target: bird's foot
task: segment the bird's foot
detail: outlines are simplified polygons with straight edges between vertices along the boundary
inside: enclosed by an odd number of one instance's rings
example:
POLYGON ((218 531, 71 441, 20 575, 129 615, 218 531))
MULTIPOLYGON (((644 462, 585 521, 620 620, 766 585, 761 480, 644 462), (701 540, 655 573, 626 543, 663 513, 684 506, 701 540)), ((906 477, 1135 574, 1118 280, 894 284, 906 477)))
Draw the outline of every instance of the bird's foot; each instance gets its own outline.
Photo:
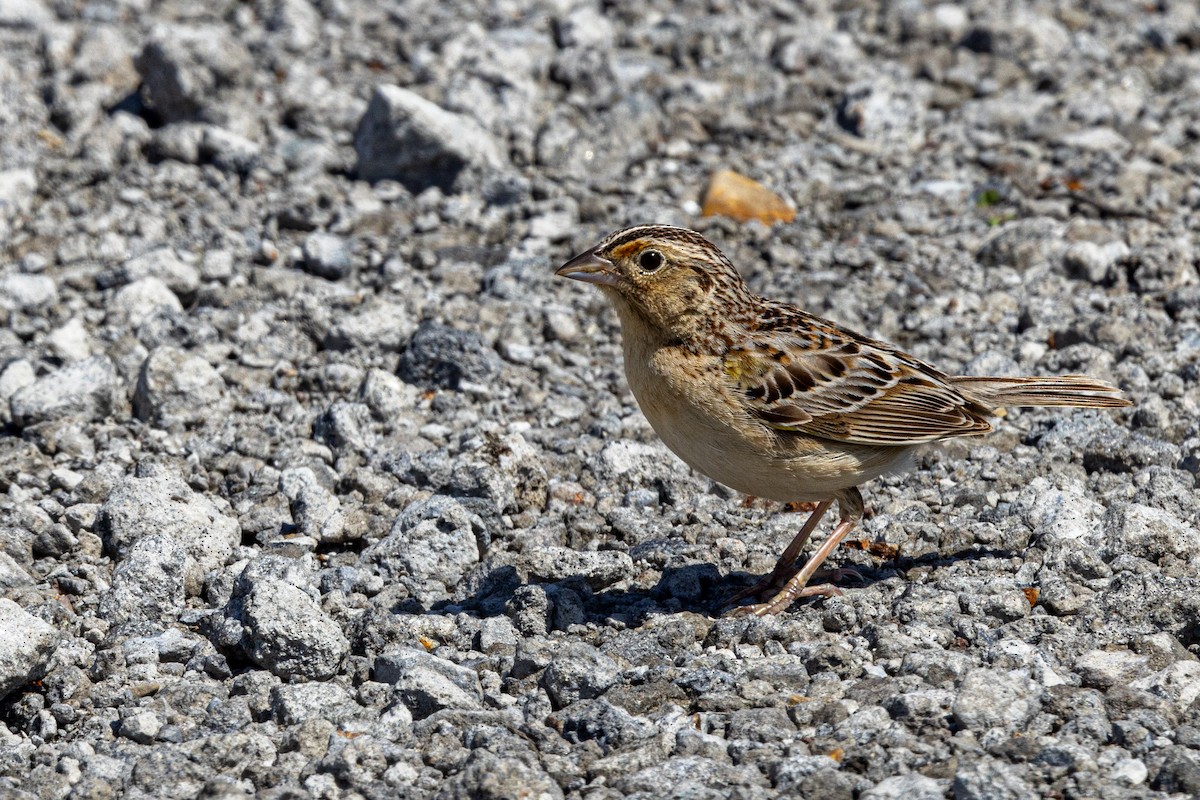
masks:
POLYGON ((816 596, 832 597, 843 594, 842 590, 830 583, 825 583, 804 587, 797 590, 786 587, 767 602, 737 607, 726 612, 726 616, 756 616, 761 617, 780 613, 790 607, 794 601, 803 597, 816 596))
MULTIPOLYGON (((799 571, 797 568, 780 573, 773 571, 753 585, 734 594, 727 602, 727 615, 741 615, 748 612, 757 615, 776 613, 787 606, 771 611, 761 611, 755 610, 774 606, 786 592, 791 580, 799 571), (768 602, 745 606, 736 606, 740 602, 748 598, 759 598, 765 596, 772 597, 768 602)), ((863 575, 854 568, 832 568, 818 571, 813 578, 824 582, 810 587, 801 587, 795 598, 818 595, 830 597, 842 594, 842 591, 832 584, 851 578, 861 583, 865 582, 863 575)))

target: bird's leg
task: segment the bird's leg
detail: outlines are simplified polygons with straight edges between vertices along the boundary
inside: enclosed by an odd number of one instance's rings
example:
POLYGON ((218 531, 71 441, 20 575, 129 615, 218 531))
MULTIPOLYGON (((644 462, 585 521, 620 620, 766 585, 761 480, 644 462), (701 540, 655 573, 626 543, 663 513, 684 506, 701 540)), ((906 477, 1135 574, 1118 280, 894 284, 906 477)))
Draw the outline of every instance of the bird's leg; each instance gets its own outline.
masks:
POLYGON ((772 571, 752 586, 737 593, 727 602, 730 606, 748 597, 756 597, 768 590, 778 589, 793 574, 793 565, 801 550, 833 502, 832 500, 826 500, 817 505, 804 524, 780 557, 772 571))
POLYGON ((838 590, 830 584, 807 586, 808 582, 821 565, 863 517, 864 506, 861 495, 856 488, 851 488, 839 500, 840 519, 839 523, 801 570, 790 579, 784 588, 768 602, 735 609, 734 613, 761 616, 778 613, 785 610, 797 599, 807 596, 837 594, 838 590))

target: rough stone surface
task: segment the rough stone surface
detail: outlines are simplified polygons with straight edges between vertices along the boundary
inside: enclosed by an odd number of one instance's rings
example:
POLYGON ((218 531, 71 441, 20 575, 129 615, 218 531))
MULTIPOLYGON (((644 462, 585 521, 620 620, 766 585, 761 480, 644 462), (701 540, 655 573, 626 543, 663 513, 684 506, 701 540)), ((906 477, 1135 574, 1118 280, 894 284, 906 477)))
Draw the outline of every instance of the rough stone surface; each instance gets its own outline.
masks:
POLYGON ((0 642, 0 699, 4 699, 14 690, 26 683, 40 678, 44 675, 62 637, 57 629, 44 621, 28 613, 13 601, 0 598, 0 623, 5 633, 0 642))
POLYGON ((358 173, 361 178, 372 181, 387 179, 398 180, 417 192, 433 185, 448 190, 468 167, 497 170, 504 163, 498 146, 474 120, 466 116, 449 112, 411 91, 394 85, 380 85, 375 88, 370 102, 355 134, 358 173))
POLYGON ((14 423, 22 427, 70 417, 97 420, 120 411, 124 403, 122 384, 111 360, 105 356, 97 356, 86 360, 64 366, 39 378, 33 383, 14 392, 10 399, 11 412, 14 423))
POLYGON ((227 611, 229 619, 239 621, 243 630, 240 644, 248 657, 281 678, 327 679, 335 674, 349 651, 349 643, 341 629, 321 608, 305 590, 289 580, 287 574, 281 574, 277 563, 267 557, 247 566, 238 577, 227 611))
POLYGON ((195 593, 207 572, 223 565, 239 543, 240 534, 237 522, 223 511, 222 503, 197 494, 182 480, 169 474, 158 473, 144 477, 128 477, 111 489, 98 513, 96 529, 110 551, 118 558, 123 558, 138 541, 148 536, 168 536, 184 549, 189 559, 188 574, 189 593, 195 593))
POLYGON ((227 407, 225 401, 225 383, 217 371, 202 358, 185 353, 177 348, 166 346, 155 349, 143 364, 139 374, 134 396, 134 413, 141 419, 165 427, 174 425, 193 426, 223 412, 227 407))

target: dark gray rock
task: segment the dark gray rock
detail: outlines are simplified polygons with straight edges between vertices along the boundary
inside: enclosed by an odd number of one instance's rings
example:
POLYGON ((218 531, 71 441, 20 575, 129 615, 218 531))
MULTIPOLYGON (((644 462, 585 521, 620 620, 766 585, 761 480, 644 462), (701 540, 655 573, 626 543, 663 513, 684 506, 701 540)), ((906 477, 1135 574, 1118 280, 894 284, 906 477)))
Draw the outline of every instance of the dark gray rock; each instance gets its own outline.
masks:
POLYGON ((406 381, 426 388, 458 390, 473 387, 481 389, 499 373, 498 359, 493 351, 486 347, 477 334, 432 322, 424 322, 416 329, 400 359, 398 374, 406 381))
POLYGON ((1194 795, 1200 792, 1200 758, 1191 750, 1179 746, 1169 748, 1161 766, 1151 782, 1151 788, 1164 792, 1194 795))
POLYGON ((506 161, 495 141, 473 120, 465 116, 449 112, 411 91, 397 86, 378 85, 355 133, 358 176, 368 181, 397 180, 417 192, 433 185, 448 191, 468 168, 485 172, 499 171, 506 161))
POLYGON ((149 105, 168 121, 187 121, 205 118, 214 113, 214 106, 226 89, 244 83, 253 72, 251 56, 243 44, 225 28, 218 26, 190 25, 163 25, 154 30, 135 60, 135 65, 142 78, 142 89, 149 105))

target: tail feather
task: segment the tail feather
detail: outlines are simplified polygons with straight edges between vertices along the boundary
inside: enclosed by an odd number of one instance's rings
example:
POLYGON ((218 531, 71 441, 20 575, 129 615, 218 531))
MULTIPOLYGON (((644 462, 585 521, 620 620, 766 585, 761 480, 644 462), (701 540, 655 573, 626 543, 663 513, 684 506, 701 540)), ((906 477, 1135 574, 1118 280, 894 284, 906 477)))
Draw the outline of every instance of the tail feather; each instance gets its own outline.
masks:
POLYGON ((1037 406, 1111 408, 1131 406, 1131 402, 1123 397, 1117 387, 1102 381, 1079 375, 1069 375, 1056 377, 955 377, 950 380, 963 394, 993 408, 1009 406, 1037 406))

